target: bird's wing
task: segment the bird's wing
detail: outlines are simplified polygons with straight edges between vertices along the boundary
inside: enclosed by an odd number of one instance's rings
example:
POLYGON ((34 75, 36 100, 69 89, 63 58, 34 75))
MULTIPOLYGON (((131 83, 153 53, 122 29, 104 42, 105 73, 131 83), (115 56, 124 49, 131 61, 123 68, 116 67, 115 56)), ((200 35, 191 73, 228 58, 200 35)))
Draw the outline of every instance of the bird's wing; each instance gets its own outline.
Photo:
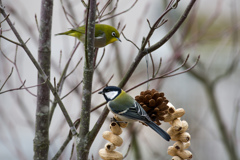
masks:
MULTIPOLYGON (((142 121, 144 122, 145 121, 151 121, 150 118, 145 111, 141 106, 139 103, 134 100, 134 105, 130 107, 122 108, 122 110, 114 110, 114 108, 112 108, 112 111, 115 113, 125 117, 131 119, 142 121)), ((120 108, 119 106, 118 108, 120 108)))
POLYGON ((104 39, 105 41, 106 37, 105 33, 100 31, 101 32, 95 31, 95 40, 103 40, 104 39))
POLYGON ((73 28, 70 30, 78 32, 82 34, 85 34, 85 28, 83 27, 76 27, 78 28, 73 28))

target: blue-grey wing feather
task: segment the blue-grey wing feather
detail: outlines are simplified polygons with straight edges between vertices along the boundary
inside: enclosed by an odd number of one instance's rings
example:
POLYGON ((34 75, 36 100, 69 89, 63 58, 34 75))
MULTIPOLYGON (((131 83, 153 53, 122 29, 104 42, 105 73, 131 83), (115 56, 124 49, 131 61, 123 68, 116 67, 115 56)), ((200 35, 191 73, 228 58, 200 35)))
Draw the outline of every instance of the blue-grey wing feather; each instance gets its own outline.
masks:
POLYGON ((124 116, 131 119, 139 120, 145 122, 143 121, 148 121, 150 120, 151 122, 150 118, 145 111, 138 102, 134 101, 134 105, 126 110, 126 112, 122 112, 120 115, 124 116))

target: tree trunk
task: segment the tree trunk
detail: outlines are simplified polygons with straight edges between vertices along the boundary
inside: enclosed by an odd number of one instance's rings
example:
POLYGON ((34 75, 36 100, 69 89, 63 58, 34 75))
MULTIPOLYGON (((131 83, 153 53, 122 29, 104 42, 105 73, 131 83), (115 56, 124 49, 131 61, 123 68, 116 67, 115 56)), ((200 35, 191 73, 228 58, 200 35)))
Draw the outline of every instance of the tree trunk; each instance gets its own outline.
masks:
MULTIPOLYGON (((35 128, 34 149, 34 159, 37 160, 44 160, 48 159, 49 141, 49 109, 50 95, 50 91, 46 83, 37 87, 37 103, 35 128)), ((38 52, 38 60, 41 67, 48 77, 50 78, 51 52, 51 36, 52 20, 53 0, 42 0, 41 10, 40 25, 39 45, 38 52)), ((38 74, 38 84, 44 83, 44 79, 40 76, 38 74)))

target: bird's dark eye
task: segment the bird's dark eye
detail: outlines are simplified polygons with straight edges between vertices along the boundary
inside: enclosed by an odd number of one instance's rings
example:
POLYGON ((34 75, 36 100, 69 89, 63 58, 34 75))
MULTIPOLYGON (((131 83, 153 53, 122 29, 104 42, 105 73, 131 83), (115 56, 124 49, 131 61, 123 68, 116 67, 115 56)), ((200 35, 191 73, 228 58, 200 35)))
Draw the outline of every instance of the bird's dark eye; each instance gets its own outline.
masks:
POLYGON ((114 32, 112 32, 112 36, 115 37, 116 35, 116 33, 114 32))

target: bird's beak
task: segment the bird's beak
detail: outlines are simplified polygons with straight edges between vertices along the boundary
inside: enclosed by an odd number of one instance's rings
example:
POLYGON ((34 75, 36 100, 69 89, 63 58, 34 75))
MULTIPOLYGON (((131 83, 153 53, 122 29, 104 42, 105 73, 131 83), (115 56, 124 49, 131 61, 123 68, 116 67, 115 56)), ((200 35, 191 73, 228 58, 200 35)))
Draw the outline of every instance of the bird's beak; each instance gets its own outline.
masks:
POLYGON ((99 91, 101 92, 98 92, 98 94, 103 94, 103 91, 99 91))
POLYGON ((118 40, 119 41, 121 42, 120 38, 116 37, 118 40))

